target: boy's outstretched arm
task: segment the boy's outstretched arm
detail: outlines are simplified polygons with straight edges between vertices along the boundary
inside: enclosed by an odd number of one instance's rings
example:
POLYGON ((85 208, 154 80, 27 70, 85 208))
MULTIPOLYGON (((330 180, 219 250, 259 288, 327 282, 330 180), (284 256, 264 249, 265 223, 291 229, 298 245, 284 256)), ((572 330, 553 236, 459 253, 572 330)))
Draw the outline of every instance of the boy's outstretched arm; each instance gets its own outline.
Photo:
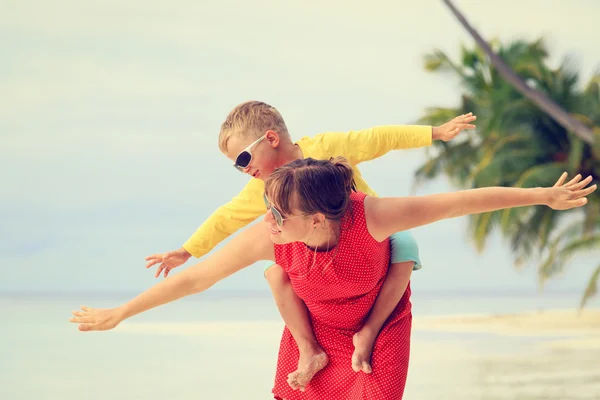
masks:
POLYGON ((463 130, 476 128, 473 123, 477 117, 469 113, 456 117, 440 126, 400 125, 391 125, 379 126, 357 131, 324 133, 315 138, 325 152, 334 156, 345 156, 352 165, 378 158, 393 150, 416 148, 430 146, 433 140, 450 141, 463 130))

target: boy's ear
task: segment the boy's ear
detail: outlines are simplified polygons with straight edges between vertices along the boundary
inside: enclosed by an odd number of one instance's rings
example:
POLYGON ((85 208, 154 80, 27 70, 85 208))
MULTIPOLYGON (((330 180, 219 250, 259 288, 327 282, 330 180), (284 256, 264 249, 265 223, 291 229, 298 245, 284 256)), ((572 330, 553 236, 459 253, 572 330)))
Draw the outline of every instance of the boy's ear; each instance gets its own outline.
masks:
POLYGON ((275 131, 271 130, 268 130, 265 135, 266 140, 267 140, 271 147, 275 148, 278 147, 281 141, 280 135, 275 131))

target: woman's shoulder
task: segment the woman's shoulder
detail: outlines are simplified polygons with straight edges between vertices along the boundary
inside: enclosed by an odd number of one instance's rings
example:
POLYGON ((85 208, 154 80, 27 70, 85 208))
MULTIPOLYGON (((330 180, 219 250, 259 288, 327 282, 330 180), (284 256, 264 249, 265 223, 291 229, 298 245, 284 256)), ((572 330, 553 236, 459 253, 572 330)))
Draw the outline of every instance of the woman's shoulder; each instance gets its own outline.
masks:
POLYGON ((364 202, 365 198, 368 197, 369 197, 369 195, 363 192, 359 191, 353 191, 350 195, 350 201, 353 202, 364 202))

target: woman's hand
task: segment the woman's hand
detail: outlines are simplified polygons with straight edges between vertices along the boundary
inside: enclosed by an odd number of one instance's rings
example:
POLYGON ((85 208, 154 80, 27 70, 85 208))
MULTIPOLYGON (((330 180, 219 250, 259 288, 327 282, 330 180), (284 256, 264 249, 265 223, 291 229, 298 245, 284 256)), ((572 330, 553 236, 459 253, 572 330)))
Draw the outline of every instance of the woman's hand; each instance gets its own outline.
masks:
POLYGON ((123 319, 117 309, 96 309, 85 306, 81 306, 81 311, 72 311, 73 317, 68 320, 71 322, 79 324, 78 329, 81 331, 103 331, 115 328, 123 319))
POLYGON ((567 183, 564 183, 568 175, 565 171, 552 188, 546 188, 547 196, 546 205, 555 210, 567 210, 573 208, 580 207, 588 203, 586 197, 587 196, 594 192, 597 188, 596 184, 586 187, 592 180, 592 176, 589 176, 582 181, 582 176, 579 174, 575 176, 572 180, 567 183))

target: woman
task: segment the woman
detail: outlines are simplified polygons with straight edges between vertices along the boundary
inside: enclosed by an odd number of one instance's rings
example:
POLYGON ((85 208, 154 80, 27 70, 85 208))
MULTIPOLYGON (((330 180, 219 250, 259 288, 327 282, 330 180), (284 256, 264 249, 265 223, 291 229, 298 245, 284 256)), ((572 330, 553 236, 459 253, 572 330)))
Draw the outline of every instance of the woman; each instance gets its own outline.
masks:
POLYGON ((275 171, 265 184, 266 198, 269 211, 264 218, 265 224, 257 224, 245 230, 212 256, 180 273, 161 282, 127 303, 113 309, 95 309, 84 307, 70 319, 83 331, 112 329, 123 320, 154 307, 205 290, 222 279, 257 261, 270 260, 277 262, 289 275, 295 291, 304 301, 309 311, 316 337, 329 357, 329 364, 314 377, 304 394, 292 389, 286 382, 286 376, 296 368, 298 357, 296 345, 286 327, 282 338, 273 393, 278 399, 402 399, 408 366, 411 318, 408 289, 380 332, 372 353, 372 374, 355 373, 351 368, 352 336, 361 326, 377 298, 389 264, 389 236, 396 232, 431 223, 443 219, 519 206, 544 205, 560 210, 583 206, 586 202, 585 196, 596 190, 596 185, 589 187, 591 176, 582 181, 579 175, 565 185, 566 172, 552 188, 485 188, 438 195, 402 198, 375 198, 353 191, 352 170, 343 158, 327 161, 305 159, 295 161, 275 171))

